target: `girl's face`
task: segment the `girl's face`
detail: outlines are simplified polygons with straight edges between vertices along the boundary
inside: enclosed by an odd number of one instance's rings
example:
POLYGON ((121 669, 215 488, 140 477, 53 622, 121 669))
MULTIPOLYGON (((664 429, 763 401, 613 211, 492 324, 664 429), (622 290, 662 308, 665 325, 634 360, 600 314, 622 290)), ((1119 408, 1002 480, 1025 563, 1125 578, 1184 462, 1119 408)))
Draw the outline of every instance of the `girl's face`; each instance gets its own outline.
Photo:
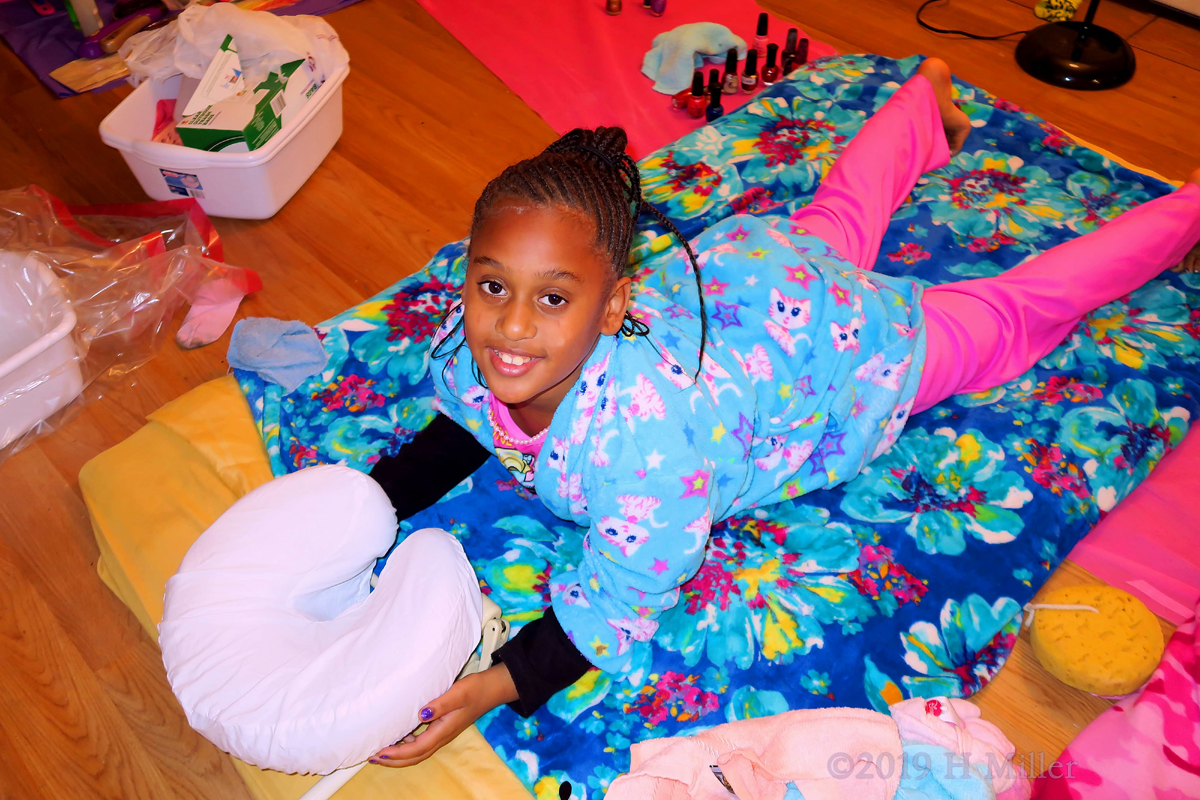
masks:
POLYGON ((560 402, 575 382, 600 335, 614 335, 620 330, 630 293, 630 278, 615 278, 610 260, 595 249, 593 223, 577 214, 559 209, 511 203, 497 207, 477 230, 471 242, 467 275, 463 291, 465 340, 493 395, 512 409, 514 420, 530 433, 547 426, 560 402))

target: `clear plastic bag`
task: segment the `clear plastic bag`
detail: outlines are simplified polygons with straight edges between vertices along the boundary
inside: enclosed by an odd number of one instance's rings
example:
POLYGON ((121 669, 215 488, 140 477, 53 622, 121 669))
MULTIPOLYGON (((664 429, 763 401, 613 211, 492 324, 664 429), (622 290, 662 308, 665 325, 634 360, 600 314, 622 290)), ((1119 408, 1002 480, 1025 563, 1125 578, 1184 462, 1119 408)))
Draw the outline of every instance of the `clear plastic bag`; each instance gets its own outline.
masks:
POLYGON ((333 28, 320 17, 304 15, 281 17, 265 11, 246 11, 226 2, 210 6, 192 5, 185 9, 174 22, 162 28, 133 35, 120 47, 119 52, 130 70, 129 82, 135 86, 145 80, 162 80, 180 73, 197 80, 202 77, 227 35, 233 35, 247 86, 254 87, 283 64, 306 59, 314 70, 316 83, 321 84, 339 67, 349 63, 349 56, 333 28))
POLYGON ((84 405, 125 382, 128 375, 155 355, 171 319, 186 302, 193 306, 175 338, 182 347, 195 347, 216 340, 231 321, 241 297, 262 287, 257 273, 224 264, 220 238, 193 199, 131 205, 70 208, 39 187, 0 191, 0 461, 60 426, 84 405))

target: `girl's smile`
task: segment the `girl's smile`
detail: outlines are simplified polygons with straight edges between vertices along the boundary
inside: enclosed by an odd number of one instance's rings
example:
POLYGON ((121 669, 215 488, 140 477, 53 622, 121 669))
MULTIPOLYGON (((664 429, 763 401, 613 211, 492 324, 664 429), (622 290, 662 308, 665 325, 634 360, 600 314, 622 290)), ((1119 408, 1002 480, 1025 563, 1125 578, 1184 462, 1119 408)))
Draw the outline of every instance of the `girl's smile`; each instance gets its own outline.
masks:
POLYGON ((594 223, 576 212, 554 206, 531 206, 507 202, 497 207, 477 229, 470 245, 467 277, 463 292, 465 339, 491 393, 510 408, 514 421, 531 436, 549 425, 555 410, 572 386, 600 336, 619 332, 629 297, 629 279, 615 275, 611 257, 596 250, 594 223))

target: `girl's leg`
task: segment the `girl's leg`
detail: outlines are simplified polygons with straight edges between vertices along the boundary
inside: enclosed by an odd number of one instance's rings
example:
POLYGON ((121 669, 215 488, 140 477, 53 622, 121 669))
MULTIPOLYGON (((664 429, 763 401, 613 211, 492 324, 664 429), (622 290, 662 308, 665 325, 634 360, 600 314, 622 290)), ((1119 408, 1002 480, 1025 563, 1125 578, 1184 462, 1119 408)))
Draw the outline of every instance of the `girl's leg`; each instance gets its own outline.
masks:
POLYGON ((1083 315, 1133 291, 1176 264, 1200 239, 1200 184, 1188 183, 1181 189, 1126 212, 1095 232, 1070 240, 996 277, 935 286, 926 290, 923 302, 927 332, 927 358, 913 412, 928 408, 955 394, 984 391, 1018 377, 1060 344, 1083 315))
MULTIPOLYGON (((866 123, 837 159, 817 190, 811 203, 793 214, 793 232, 802 230, 823 240, 860 269, 873 270, 883 236, 893 213, 905 200, 922 174, 946 165, 951 157, 942 110, 933 86, 924 74, 918 74, 905 83, 866 123)), ((936 62, 943 72, 930 74, 944 84, 945 101, 949 103, 949 72, 941 62, 936 62)), ((947 115, 959 115, 961 124, 969 126, 967 118, 950 105, 947 115)))

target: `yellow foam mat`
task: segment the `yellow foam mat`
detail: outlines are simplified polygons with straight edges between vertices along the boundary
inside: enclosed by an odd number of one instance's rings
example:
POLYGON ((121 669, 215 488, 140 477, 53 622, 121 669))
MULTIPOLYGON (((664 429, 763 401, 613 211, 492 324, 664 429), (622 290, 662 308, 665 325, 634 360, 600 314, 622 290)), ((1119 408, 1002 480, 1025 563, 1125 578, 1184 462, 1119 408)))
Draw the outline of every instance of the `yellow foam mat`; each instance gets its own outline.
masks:
MULTIPOLYGON (((123 442, 92 459, 82 469, 78 478, 101 554, 97 569, 102 580, 135 614, 150 635, 156 639, 166 580, 176 571, 190 545, 222 513, 242 495, 271 479, 268 458, 246 402, 232 375, 199 386, 150 415, 150 422, 123 442)), ((368 765, 334 796, 338 800, 531 800, 529 793, 473 726, 427 761, 411 768, 395 769, 368 765)), ((319 779, 315 776, 297 776, 259 769, 234 759, 235 766, 256 800, 296 800, 319 779)))
POLYGON ((1115 696, 1131 693, 1144 684, 1161 660, 1164 650, 1162 631, 1157 618, 1140 600, 1114 587, 1103 585, 1066 587, 1050 592, 1038 600, 1039 605, 1086 606, 1097 610, 1037 608, 1030 631, 1032 648, 1040 663, 1053 675, 1070 686, 1102 696, 1115 696))

